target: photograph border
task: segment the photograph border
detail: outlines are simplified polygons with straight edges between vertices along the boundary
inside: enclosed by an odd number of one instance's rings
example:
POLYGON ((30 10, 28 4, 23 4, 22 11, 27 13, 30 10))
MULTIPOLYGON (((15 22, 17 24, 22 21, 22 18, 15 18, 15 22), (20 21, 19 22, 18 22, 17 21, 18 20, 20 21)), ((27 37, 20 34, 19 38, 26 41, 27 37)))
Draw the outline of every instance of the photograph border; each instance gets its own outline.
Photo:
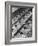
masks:
POLYGON ((37 41, 37 3, 33 3, 23 2, 16 2, 10 1, 6 1, 5 4, 5 44, 16 44, 29 43, 36 43, 37 41), (16 6, 30 6, 28 5, 33 6, 34 4, 35 8, 35 40, 33 41, 22 41, 14 42, 10 42, 10 30, 9 32, 10 28, 10 23, 9 23, 11 18, 10 18, 9 14, 11 13, 11 11, 9 12, 9 6, 11 10, 11 5, 16 6))

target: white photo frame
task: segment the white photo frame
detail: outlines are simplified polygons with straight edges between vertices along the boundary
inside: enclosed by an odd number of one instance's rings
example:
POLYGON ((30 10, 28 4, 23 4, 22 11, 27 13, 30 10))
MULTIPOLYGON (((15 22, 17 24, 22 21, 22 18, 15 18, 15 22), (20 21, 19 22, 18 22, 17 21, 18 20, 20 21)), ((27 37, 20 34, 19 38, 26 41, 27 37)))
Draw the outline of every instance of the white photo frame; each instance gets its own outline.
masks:
MULTIPOLYGON (((7 1, 7 2, 5 2, 5 44, 21 44, 21 43, 34 43, 34 42, 37 42, 37 4, 36 3, 11 2, 11 1, 7 1), (18 9, 22 9, 22 10, 20 10, 22 12, 24 10, 26 11, 26 7, 27 9, 32 9, 32 12, 31 13, 32 13, 32 25, 31 26, 32 26, 32 31, 31 34, 32 34, 32 36, 30 36, 30 38, 26 36, 26 38, 18 37, 17 36, 14 36, 14 38, 12 36, 14 32, 12 34, 11 29, 12 29, 12 25, 16 25, 11 23, 15 23, 12 21, 13 19, 12 18, 14 18, 14 16, 16 16, 16 14, 20 14, 20 13, 18 13, 18 11, 17 11, 18 9), (15 12, 16 10, 17 12, 15 12), (12 13, 14 13, 13 15, 12 13), (13 10, 14 9, 14 10, 13 10), (13 16, 13 17, 12 17, 13 16)), ((18 26, 20 30, 20 26, 18 26)), ((14 29, 16 31, 18 28, 16 28, 16 30, 14 29)), ((23 22, 21 26, 23 25, 23 22)), ((22 13, 22 14, 24 14, 22 13)), ((27 14, 25 13, 25 14, 27 14)), ((29 17, 29 16, 28 16, 29 17)), ((18 19, 18 18, 17 18, 18 19)), ((21 19, 20 19, 21 20, 21 19)), ((27 20, 27 19, 26 19, 27 20)), ((25 23, 25 22, 24 22, 25 23)), ((28 27, 28 26, 27 26, 28 27)), ((22 29, 21 29, 22 30, 22 29)), ((25 30, 26 30, 26 29, 25 30)))

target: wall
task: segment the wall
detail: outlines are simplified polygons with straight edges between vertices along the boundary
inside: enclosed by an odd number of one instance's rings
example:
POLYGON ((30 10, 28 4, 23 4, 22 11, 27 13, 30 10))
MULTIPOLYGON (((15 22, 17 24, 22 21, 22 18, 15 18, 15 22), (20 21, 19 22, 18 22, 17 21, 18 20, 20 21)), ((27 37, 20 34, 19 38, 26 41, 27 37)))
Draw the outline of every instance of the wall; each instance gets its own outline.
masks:
MULTIPOLYGON (((7 1, 7 0, 0 0, 0 46, 5 46, 4 42, 5 43, 5 1, 7 1)), ((19 1, 19 2, 32 2, 32 3, 37 3, 38 4, 38 0, 10 0, 10 1, 16 1, 16 2, 19 1)), ((38 43, 30 43, 30 44, 16 44, 16 45, 13 45, 13 46, 38 46, 38 43)), ((38 16, 37 16, 37 19, 38 19, 38 16)), ((37 22, 37 25, 38 25, 38 22, 37 22)), ((37 29, 38 29, 38 26, 37 26, 37 29)), ((9 45, 9 46, 12 46, 12 45, 9 45)), ((8 46, 7 44, 6 46, 8 46)), ((37 39, 38 39, 38 36, 37 39)), ((38 5, 37 6, 38 7, 38 5)), ((38 35, 38 33, 37 34, 38 35)), ((9 1, 9 0, 8 0, 9 1)), ((38 9, 37 9, 38 10, 38 9)), ((38 21, 38 20, 37 20, 38 21)))

